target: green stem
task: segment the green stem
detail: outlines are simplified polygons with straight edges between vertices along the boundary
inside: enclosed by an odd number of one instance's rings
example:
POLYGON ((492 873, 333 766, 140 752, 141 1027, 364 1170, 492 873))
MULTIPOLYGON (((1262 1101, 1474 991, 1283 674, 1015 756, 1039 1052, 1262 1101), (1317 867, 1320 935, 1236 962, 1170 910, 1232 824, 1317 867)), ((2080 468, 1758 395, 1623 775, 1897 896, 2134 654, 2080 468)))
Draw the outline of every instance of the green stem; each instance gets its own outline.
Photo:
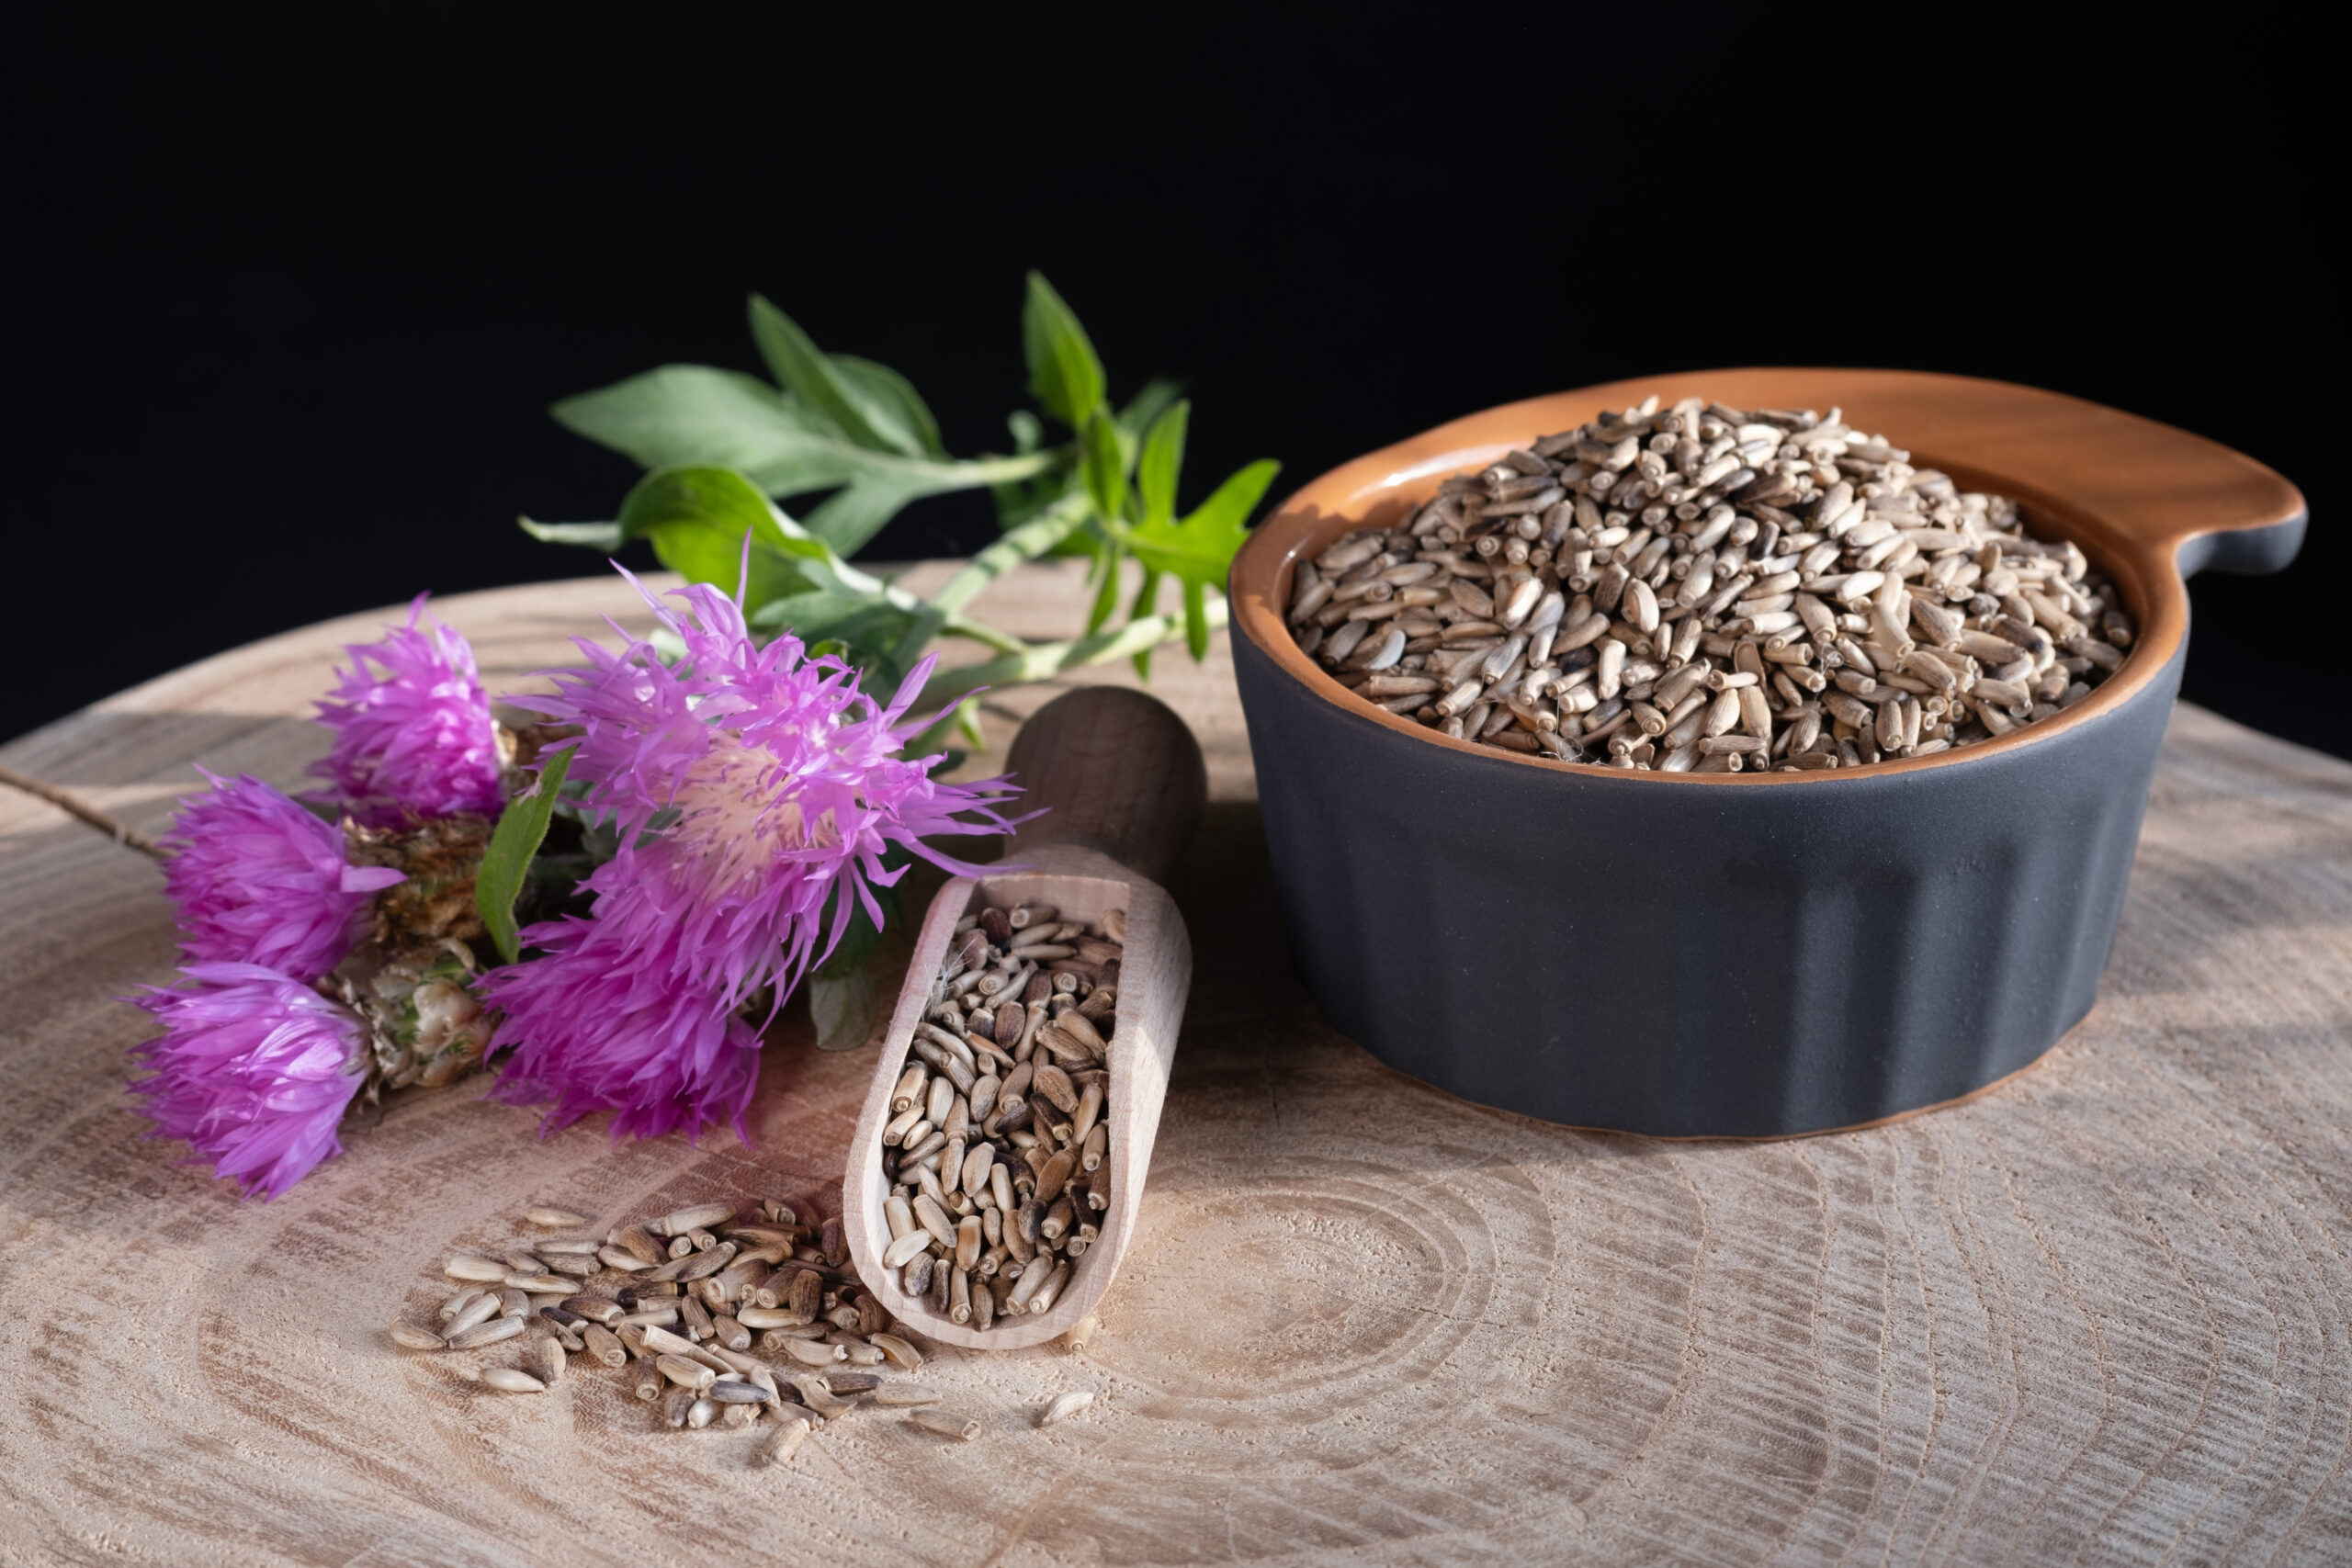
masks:
POLYGON ((894 660, 903 667, 910 664, 934 637, 944 633, 973 637, 1003 653, 1017 653, 1028 645, 956 614, 991 582, 1017 566, 1046 553, 1086 522, 1090 508, 1082 491, 1060 499, 1040 515, 1011 530, 978 552, 922 606, 894 650, 894 660))
POLYGON ((955 461, 954 466, 961 475, 970 476, 970 486, 1014 482, 1031 478, 1046 470, 1068 456, 1071 448, 1067 443, 1061 446, 1014 456, 955 461))
POLYGON ((1053 548, 1085 522, 1090 503, 1082 492, 1075 491, 1054 503, 1040 515, 1009 531, 978 553, 928 600, 932 607, 944 614, 954 614, 1000 576, 1053 548))
MULTIPOLYGON (((1130 656, 1185 636, 1184 617, 1159 615, 1131 622, 1117 629, 1074 639, 1030 645, 1020 652, 935 673, 922 696, 925 705, 942 705, 979 687, 1006 686, 1044 680, 1062 672, 1130 656)), ((1205 619, 1212 631, 1227 625, 1227 608, 1221 596, 1205 604, 1205 619)))
POLYGON ((962 616, 949 616, 940 629, 939 635, 962 637, 979 642, 1000 653, 1011 654, 1024 652, 1031 645, 1019 637, 962 616))

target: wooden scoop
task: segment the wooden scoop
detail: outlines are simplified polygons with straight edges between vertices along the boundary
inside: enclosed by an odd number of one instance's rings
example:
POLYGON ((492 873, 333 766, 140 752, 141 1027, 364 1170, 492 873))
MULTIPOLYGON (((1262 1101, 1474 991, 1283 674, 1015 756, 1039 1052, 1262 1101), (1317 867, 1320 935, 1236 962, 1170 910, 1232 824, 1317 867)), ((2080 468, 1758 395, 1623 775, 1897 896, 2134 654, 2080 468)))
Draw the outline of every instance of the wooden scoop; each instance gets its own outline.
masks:
POLYGON ((1012 746, 1007 770, 1024 789, 1020 809, 1050 808, 1023 827, 1007 850, 1005 874, 952 880, 937 895, 922 927, 856 1128, 844 1180, 843 1224, 857 1273, 892 1314, 919 1334, 963 1348, 1019 1349, 1060 1335, 1093 1309, 1109 1286, 1132 1237, 1193 969, 1189 937, 1174 904, 1158 885, 1196 827, 1205 795, 1205 770, 1198 744, 1179 717, 1159 700, 1125 688, 1091 687, 1066 693, 1028 718, 1012 746), (1098 920, 1106 911, 1125 910, 1126 919, 1102 1122, 1108 1132, 1109 1204, 1093 1241, 1047 1312, 998 1318, 986 1332, 956 1322, 902 1289, 899 1272, 883 1265, 889 1244, 880 1135, 891 1117, 890 1100, 958 921, 970 912, 1031 903, 1051 904, 1065 919, 1098 920))

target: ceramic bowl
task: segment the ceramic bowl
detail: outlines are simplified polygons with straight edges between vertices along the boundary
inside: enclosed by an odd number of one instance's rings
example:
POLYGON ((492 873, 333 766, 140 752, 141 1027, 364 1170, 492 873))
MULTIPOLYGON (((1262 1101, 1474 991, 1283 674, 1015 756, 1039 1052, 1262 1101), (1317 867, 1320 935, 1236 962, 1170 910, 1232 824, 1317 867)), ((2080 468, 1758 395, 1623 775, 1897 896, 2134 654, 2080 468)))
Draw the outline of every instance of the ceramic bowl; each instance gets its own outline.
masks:
POLYGON ((1482 412, 1346 464, 1304 486, 1254 532, 1230 573, 1235 658, 1283 918, 1297 964, 1328 1019, 1391 1066, 1467 1100, 1562 1123, 1674 1136, 1776 1136, 1863 1124, 1966 1097, 2033 1063, 2091 1009, 2112 945, 2154 765, 2180 677, 2188 627, 2187 573, 2278 570, 2300 547, 2306 509, 2295 487, 2255 460, 2183 431, 2045 390, 1949 376, 1883 371, 1747 369, 1680 374, 1592 387, 1482 412), (1816 773, 1658 774, 1565 763, 1457 741, 1354 698, 1297 649, 1282 622, 1295 565, 1354 527, 1394 524, 1435 492, 1441 479, 1611 409, 1697 395, 1737 406, 1828 409, 1911 451, 1914 464, 2016 499, 2037 536, 2072 539, 2119 587, 2140 628, 2124 666, 2073 708, 2007 736, 1932 757, 1816 773))

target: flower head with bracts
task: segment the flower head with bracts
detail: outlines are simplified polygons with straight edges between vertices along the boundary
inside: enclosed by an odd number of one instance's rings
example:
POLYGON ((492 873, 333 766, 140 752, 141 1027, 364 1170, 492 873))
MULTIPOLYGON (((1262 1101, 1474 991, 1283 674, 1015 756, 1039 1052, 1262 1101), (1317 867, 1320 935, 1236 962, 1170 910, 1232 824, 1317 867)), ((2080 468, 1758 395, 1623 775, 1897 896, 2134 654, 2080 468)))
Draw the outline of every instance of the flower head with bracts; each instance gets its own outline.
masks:
POLYGON ((422 624, 427 595, 421 594, 412 603, 406 626, 390 627, 377 643, 347 646, 351 660, 330 698, 318 703, 318 719, 335 734, 332 752, 310 770, 334 786, 316 795, 370 828, 398 828, 414 821, 469 814, 495 819, 503 809, 502 761, 495 724, 468 639, 440 623, 422 624))
POLYGON ((336 1126, 364 1078, 363 1025, 357 1016, 309 986, 255 964, 197 963, 183 971, 190 986, 146 989, 135 1001, 165 1025, 164 1034, 136 1048, 135 1054, 153 1072, 130 1086, 155 1123, 153 1135, 186 1140, 198 1159, 211 1159, 216 1176, 240 1179, 248 1194, 277 1198, 323 1159, 341 1152, 336 1126))
MULTIPOLYGON (((319 717, 335 735, 330 757, 315 768, 337 787, 313 798, 343 826, 256 778, 206 775, 211 789, 185 799, 163 844, 164 881, 180 925, 183 967, 176 984, 130 998, 162 1022, 164 1033, 137 1049, 153 1074, 132 1084, 161 1135, 182 1138, 252 1193, 274 1198, 340 1147, 334 1128, 352 1100, 367 1086, 378 1021, 350 1002, 398 1014, 413 1046, 478 1055, 486 1025, 468 1035, 466 1013, 479 1009, 458 980, 425 986, 416 955, 385 951, 387 935, 411 935, 418 916, 388 920, 379 893, 416 879, 381 858, 405 859, 456 834, 459 857, 502 810, 500 739, 465 638, 442 625, 423 626, 424 597, 378 644, 351 646, 352 663, 319 717)), ((427 917, 471 900, 437 861, 435 876, 403 890, 427 917)))
POLYGON ((933 720, 907 720, 935 660, 923 659, 885 706, 861 690, 858 672, 831 655, 811 656, 794 636, 755 643, 736 599, 701 584, 658 598, 639 587, 662 626, 684 649, 672 663, 635 638, 616 653, 582 639, 583 666, 553 673, 555 694, 508 700, 581 732, 569 777, 582 784, 582 808, 617 829, 621 850, 582 885, 594 899, 590 915, 538 923, 520 934, 539 955, 488 976, 488 999, 504 1014, 492 1043, 507 1100, 551 1103, 550 1126, 611 1108, 616 1135, 650 1135, 728 1120, 741 1133, 757 1071, 758 1031, 743 1012, 763 995, 769 1016, 840 941, 856 907, 882 923, 874 891, 903 874, 884 862, 893 846, 962 875, 978 870, 924 845, 924 837, 1012 830, 999 808, 1014 791, 1001 779, 957 786, 930 777, 940 757, 903 758, 904 744, 933 720))
POLYGON ((360 938, 375 892, 406 879, 397 869, 348 864, 343 832, 276 789, 251 775, 226 780, 199 768, 213 785, 208 793, 185 798, 162 847, 169 855, 163 867, 167 892, 176 905, 186 961, 260 965, 300 980, 312 980, 336 967, 360 938))

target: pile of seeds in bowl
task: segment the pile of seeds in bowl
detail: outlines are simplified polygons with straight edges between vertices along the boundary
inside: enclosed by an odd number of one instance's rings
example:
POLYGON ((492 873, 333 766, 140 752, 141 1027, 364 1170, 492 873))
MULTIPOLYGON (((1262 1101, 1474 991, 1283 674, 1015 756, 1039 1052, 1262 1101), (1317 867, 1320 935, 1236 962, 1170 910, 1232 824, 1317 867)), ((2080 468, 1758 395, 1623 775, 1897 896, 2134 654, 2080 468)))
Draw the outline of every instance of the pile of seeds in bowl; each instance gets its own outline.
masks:
MULTIPOLYGON (((515 1363, 480 1366, 470 1375, 484 1387, 506 1393, 543 1393, 560 1382, 574 1356, 621 1372, 669 1428, 751 1428, 768 1422, 752 1456, 758 1463, 784 1463, 811 1430, 866 1404, 907 1409, 909 1422, 963 1440, 978 1434, 979 1421, 942 1408, 939 1390, 884 1374, 921 1370, 924 1357, 849 1271, 840 1221, 811 1222, 794 1204, 773 1199, 744 1218, 730 1201, 696 1205, 610 1231, 601 1243, 586 1234, 540 1235, 494 1255, 459 1254, 446 1261, 446 1274, 466 1287, 441 1306, 433 1326, 397 1321, 389 1333, 395 1344, 413 1351, 486 1350, 517 1340, 515 1363)), ((563 1209, 531 1208, 524 1219, 541 1231, 577 1232, 587 1221, 563 1209)), ((1036 1424, 1049 1426, 1086 1407, 1091 1395, 1063 1393, 1043 1409, 1036 1424)), ((1066 1337, 1069 1349, 1081 1349, 1095 1323, 1091 1316, 1066 1337)))
POLYGON ((1908 452, 1813 411, 1741 410, 1692 398, 1661 410, 1656 398, 1452 479, 1401 528, 1352 532, 1298 567, 1287 618, 1302 648, 1361 698, 1453 737, 1566 761, 1667 772, 1831 769, 1932 754, 2007 733, 2072 706, 2120 666, 2135 633, 2118 592, 2073 544, 2029 537, 2012 500, 1961 491, 1946 474, 1911 467, 1908 452))
POLYGON ((890 1101, 893 1116, 880 1133, 889 1244, 882 1258, 908 1294, 950 1322, 986 1330, 1000 1321, 1050 1309, 1096 1236, 1111 1192, 1108 1151, 1109 1040, 1114 1029, 1126 916, 1114 909, 1095 922, 1066 919, 1051 906, 978 908, 959 922, 890 1101))

